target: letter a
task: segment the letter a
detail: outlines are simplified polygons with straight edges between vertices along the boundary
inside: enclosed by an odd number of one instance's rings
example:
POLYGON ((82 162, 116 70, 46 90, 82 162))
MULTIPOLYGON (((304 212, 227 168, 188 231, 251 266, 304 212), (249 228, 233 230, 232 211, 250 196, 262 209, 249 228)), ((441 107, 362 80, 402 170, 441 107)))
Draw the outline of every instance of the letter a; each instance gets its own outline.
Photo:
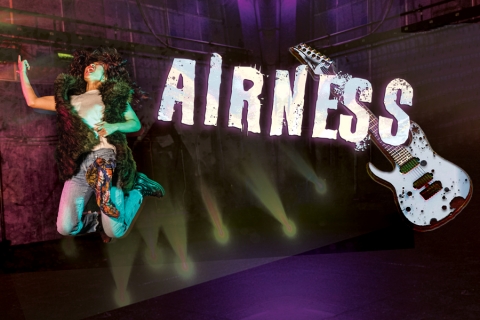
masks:
POLYGON ((174 59, 173 63, 168 76, 163 94, 161 103, 158 115, 158 119, 164 121, 171 121, 173 115, 175 102, 181 103, 182 107, 182 118, 181 123, 189 125, 193 125, 194 121, 193 117, 195 86, 194 88, 195 72, 195 61, 187 59, 174 59), (183 79, 183 88, 177 88, 181 75, 183 79))

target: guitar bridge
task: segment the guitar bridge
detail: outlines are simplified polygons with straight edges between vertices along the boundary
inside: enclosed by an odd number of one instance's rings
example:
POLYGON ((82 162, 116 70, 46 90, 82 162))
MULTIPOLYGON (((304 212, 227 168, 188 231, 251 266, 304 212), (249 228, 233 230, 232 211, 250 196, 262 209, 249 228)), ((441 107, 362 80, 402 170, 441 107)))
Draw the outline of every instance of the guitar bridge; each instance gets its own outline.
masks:
POLYGON ((431 184, 427 186, 424 190, 420 192, 421 196, 426 200, 427 200, 433 196, 441 190, 442 190, 442 185, 440 181, 436 181, 431 184))
POLYGON ((413 187, 416 189, 420 189, 422 187, 426 185, 432 180, 433 180, 433 174, 431 173, 425 173, 423 176, 418 179, 413 183, 413 187))

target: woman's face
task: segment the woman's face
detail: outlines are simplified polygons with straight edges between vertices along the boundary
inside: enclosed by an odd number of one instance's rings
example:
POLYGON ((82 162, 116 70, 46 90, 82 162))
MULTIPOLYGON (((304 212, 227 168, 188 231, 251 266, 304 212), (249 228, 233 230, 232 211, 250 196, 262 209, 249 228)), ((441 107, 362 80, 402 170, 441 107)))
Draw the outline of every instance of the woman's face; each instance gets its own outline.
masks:
POLYGON ((85 81, 98 81, 102 82, 106 80, 106 76, 105 74, 106 70, 106 66, 104 63, 100 62, 95 62, 93 63, 92 63, 86 67, 84 73, 84 77, 85 81))

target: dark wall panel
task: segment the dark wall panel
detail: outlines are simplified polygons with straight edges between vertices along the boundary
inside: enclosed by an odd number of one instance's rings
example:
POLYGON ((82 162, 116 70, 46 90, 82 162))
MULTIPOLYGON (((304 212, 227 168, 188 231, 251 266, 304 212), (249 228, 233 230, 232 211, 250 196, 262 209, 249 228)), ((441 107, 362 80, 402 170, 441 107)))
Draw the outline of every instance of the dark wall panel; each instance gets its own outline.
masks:
MULTIPOLYGON (((182 208, 199 220, 209 220, 201 196, 202 184, 213 189, 221 208, 227 212, 225 219, 240 219, 234 215, 251 207, 268 214, 244 180, 248 170, 257 166, 273 183, 290 214, 309 228, 308 222, 326 220, 346 228, 377 223, 354 215, 371 209, 380 222, 397 214, 390 191, 372 181, 364 168, 369 159, 389 170, 389 166, 375 148, 364 152, 354 152, 352 146, 340 141, 311 138, 315 100, 315 84, 309 76, 302 137, 269 137, 269 129, 275 68, 293 70, 298 64, 289 55, 287 48, 299 42, 366 23, 381 18, 388 3, 375 4, 371 1, 331 1, 315 6, 309 1, 296 0, 296 10, 273 1, 260 4, 254 1, 225 1, 220 9, 213 9, 210 2, 198 1, 191 7, 185 2, 168 2, 167 9, 151 1, 144 1, 148 20, 156 32, 205 41, 212 40, 252 50, 251 60, 242 64, 255 66, 266 73, 262 104, 262 133, 254 134, 227 126, 233 68, 239 64, 224 60, 220 101, 219 122, 216 128, 203 126, 208 68, 208 59, 197 62, 195 125, 189 126, 180 123, 181 108, 176 109, 172 122, 157 121, 157 115, 167 75, 174 57, 149 57, 127 54, 132 76, 152 97, 138 113, 147 130, 142 137, 130 139, 142 171, 152 174, 165 185, 174 205, 182 208), (318 195, 309 179, 298 170, 301 161, 326 182, 328 194, 318 195), (304 208, 314 208, 319 216, 309 217, 302 216, 304 208), (348 208, 361 208, 353 214, 348 208)), ((374 100, 370 106, 378 116, 383 112, 383 91, 386 83, 395 78, 405 78, 414 87, 414 105, 404 110, 425 130, 432 145, 441 155, 464 168, 475 177, 478 173, 464 150, 472 150, 479 139, 476 107, 479 101, 475 76, 478 72, 478 56, 475 49, 480 42, 480 32, 476 24, 451 27, 418 34, 408 34, 391 42, 341 53, 332 57, 342 71, 370 80, 374 89, 374 100)), ((55 140, 55 118, 50 115, 37 113, 25 106, 11 62, 2 68, 0 119, 0 135, 7 235, 15 244, 39 241, 56 238, 55 221, 61 185, 57 178, 53 155, 55 140)), ((95 13, 87 17, 86 3, 63 1, 65 15, 88 21, 148 31, 135 1, 109 1, 93 3, 95 13)), ((40 95, 52 95, 53 81, 62 68, 53 57, 54 50, 47 46, 33 46, 21 43, 18 49, 33 65, 29 75, 40 95)), ((158 44, 152 35, 141 35, 118 30, 117 39, 158 44)), ((172 44, 183 48, 213 50, 210 46, 195 44, 181 40, 172 40, 172 44)), ((327 40, 344 41, 366 34, 367 28, 327 40)), ((91 29, 87 26, 79 31, 115 38, 115 31, 91 29)), ((399 5, 392 5, 392 15, 401 12, 399 5)), ((340 108, 333 118, 349 111, 340 108)), ((77 26, 69 24, 70 32, 77 26)))
POLYGON ((3 125, 0 134, 0 151, 2 170, 2 180, 6 230, 7 238, 12 240, 12 244, 17 244, 49 240, 60 237, 56 231, 56 215, 62 184, 58 181, 57 168, 53 157, 56 140, 55 119, 52 115, 40 114, 27 107, 23 99, 19 85, 15 82, 0 82, 0 94, 3 98, 0 113, 3 125))

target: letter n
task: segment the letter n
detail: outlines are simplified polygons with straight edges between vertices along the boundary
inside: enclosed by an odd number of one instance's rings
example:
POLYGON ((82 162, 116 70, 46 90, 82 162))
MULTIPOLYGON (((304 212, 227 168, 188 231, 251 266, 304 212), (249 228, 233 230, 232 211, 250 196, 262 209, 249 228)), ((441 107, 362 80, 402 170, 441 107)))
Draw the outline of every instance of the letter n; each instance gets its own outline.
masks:
POLYGON ((307 73, 306 65, 302 65, 296 68, 294 87, 293 88, 293 98, 289 76, 289 72, 284 70, 276 70, 276 76, 274 94, 274 99, 272 113, 272 122, 270 135, 281 135, 282 131, 282 127, 285 119, 284 114, 286 115, 286 119, 288 126, 289 135, 301 136, 301 126, 303 118, 305 89, 307 73))

